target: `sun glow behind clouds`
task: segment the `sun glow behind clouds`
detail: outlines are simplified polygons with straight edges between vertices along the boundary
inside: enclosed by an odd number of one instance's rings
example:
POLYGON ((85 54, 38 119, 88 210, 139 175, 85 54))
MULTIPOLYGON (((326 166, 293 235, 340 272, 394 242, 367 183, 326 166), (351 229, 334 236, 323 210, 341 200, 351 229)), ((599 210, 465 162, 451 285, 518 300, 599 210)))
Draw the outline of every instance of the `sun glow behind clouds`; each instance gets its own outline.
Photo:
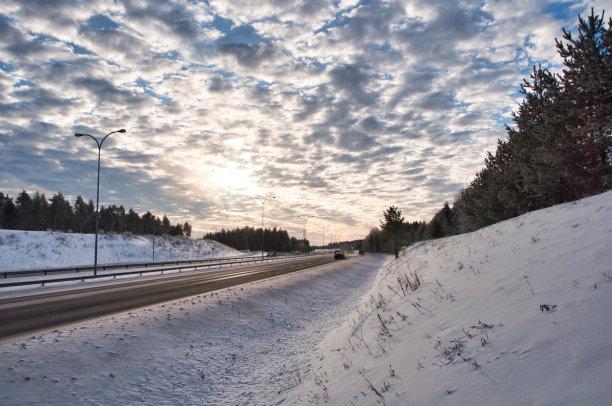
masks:
POLYGON ((222 192, 229 193, 234 193, 244 195, 256 195, 261 194, 262 190, 261 186, 253 176, 252 172, 250 169, 236 165, 237 164, 226 163, 224 167, 221 165, 213 170, 209 176, 209 182, 222 192))
POLYGON ((93 2, 66 0, 40 2, 3 0, 0 7, 0 100, 1 188, 4 193, 61 191, 67 196, 95 197, 95 180, 91 183, 92 146, 75 141, 73 132, 101 134, 116 128, 128 128, 126 137, 111 137, 102 150, 102 195, 115 190, 107 204, 134 206, 193 224, 194 236, 217 225, 236 226, 260 223, 261 206, 253 196, 279 196, 264 205, 271 224, 287 227, 291 235, 302 235, 301 215, 310 215, 330 229, 346 230, 347 239, 361 238, 378 223, 385 207, 398 204, 410 220, 429 220, 447 199, 449 203, 482 166, 486 151, 494 150, 498 138, 505 138, 504 124, 511 123, 510 112, 519 100, 517 89, 534 62, 558 70, 554 39, 562 35, 561 27, 575 30, 575 14, 601 10, 612 0, 568 1, 484 0, 480 2, 438 0, 401 2, 345 0, 266 2, 233 1, 93 2))

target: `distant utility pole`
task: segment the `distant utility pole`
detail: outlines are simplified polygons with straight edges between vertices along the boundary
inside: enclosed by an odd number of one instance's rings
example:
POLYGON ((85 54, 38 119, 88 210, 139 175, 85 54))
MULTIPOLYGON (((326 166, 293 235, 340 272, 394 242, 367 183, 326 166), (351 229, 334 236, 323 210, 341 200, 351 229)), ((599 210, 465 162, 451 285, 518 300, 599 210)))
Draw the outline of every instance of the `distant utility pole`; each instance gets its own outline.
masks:
POLYGON ((314 217, 312 216, 302 216, 303 220, 304 218, 303 231, 303 240, 306 241, 307 239, 307 224, 308 218, 314 217))

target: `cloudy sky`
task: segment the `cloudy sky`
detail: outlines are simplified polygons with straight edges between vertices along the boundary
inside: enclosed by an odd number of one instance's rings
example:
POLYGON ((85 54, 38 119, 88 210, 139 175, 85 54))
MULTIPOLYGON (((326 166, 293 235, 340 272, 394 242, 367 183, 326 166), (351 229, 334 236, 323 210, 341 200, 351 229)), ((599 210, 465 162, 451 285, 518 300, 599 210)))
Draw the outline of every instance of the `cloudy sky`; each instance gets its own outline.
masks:
POLYGON ((325 241, 361 238, 382 219, 382 210, 397 204, 408 220, 427 220, 471 181, 482 166, 486 151, 493 151, 520 98, 519 86, 534 64, 560 69, 553 38, 561 38, 563 27, 575 31, 577 15, 612 10, 612 1, 487 0, 483 1, 417 0, 395 1, 371 0, 207 0, 146 1, 4 0, 0 3, 0 190, 14 197, 21 190, 46 192, 48 197, 60 191, 73 202, 77 195, 96 200, 97 147, 91 138, 74 138, 75 131, 100 137, 124 127, 128 132, 110 135, 102 147, 100 204, 119 204, 194 225, 194 236, 222 227, 261 226, 262 198, 276 196, 265 201, 265 226, 281 226, 300 238, 306 215, 308 236, 313 244, 325 241))

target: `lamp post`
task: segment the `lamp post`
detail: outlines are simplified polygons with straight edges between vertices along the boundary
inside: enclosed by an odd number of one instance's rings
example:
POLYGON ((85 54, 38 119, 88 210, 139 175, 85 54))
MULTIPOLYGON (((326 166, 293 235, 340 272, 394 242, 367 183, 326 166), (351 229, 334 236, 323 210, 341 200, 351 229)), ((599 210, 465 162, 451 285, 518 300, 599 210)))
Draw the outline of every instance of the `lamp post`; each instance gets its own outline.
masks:
POLYGON ((99 195, 100 173, 100 158, 102 145, 106 138, 110 135, 114 133, 125 133, 126 131, 124 128, 119 130, 113 131, 105 135, 102 139, 102 141, 100 141, 95 137, 89 134, 79 133, 75 133, 75 136, 78 137, 87 136, 93 139, 96 143, 98 147, 98 158, 97 181, 96 211, 95 238, 95 245, 94 268, 94 276, 97 276, 97 268, 98 246, 98 238, 99 216, 99 195))
POLYGON ((268 196, 270 197, 265 197, 261 199, 262 205, 262 236, 261 240, 262 262, 263 264, 264 254, 264 234, 265 236, 264 227, 264 206, 265 200, 270 199, 274 199, 277 197, 275 196, 268 196))

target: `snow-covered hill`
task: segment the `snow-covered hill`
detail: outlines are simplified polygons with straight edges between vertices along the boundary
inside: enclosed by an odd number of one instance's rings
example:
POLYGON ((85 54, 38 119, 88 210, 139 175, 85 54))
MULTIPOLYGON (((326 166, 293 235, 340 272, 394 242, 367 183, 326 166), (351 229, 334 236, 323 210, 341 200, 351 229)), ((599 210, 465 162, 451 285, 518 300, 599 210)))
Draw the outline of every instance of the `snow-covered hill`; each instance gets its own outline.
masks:
MULTIPOLYGON (((94 258, 95 234, 74 234, 70 233, 0 230, 0 271, 31 269, 85 265, 93 264, 94 258)), ((135 236, 108 234, 101 234, 98 240, 98 264, 153 261, 153 238, 149 236, 135 236)), ((223 256, 238 255, 237 251, 229 247, 211 240, 197 240, 175 237, 155 237, 155 261, 208 258, 214 256, 223 256)))
POLYGON ((334 330, 317 349, 320 355, 313 368, 312 379, 294 393, 292 399, 298 403, 309 401, 339 405, 370 405, 378 403, 400 405, 612 405, 612 192, 532 213, 469 234, 422 243, 402 251, 400 257, 384 268, 360 306, 348 317, 342 329, 334 330))
MULTIPOLYGON (((612 394, 612 191, 595 197, 538 211, 468 234, 418 244, 403 251, 398 260, 369 255, 258 282, 107 317, 0 343, 0 403, 9 405, 118 404, 227 405, 319 404, 340 405, 611 405, 612 394)), ((16 292, 0 292, 0 298, 66 287, 38 287, 16 292)))

